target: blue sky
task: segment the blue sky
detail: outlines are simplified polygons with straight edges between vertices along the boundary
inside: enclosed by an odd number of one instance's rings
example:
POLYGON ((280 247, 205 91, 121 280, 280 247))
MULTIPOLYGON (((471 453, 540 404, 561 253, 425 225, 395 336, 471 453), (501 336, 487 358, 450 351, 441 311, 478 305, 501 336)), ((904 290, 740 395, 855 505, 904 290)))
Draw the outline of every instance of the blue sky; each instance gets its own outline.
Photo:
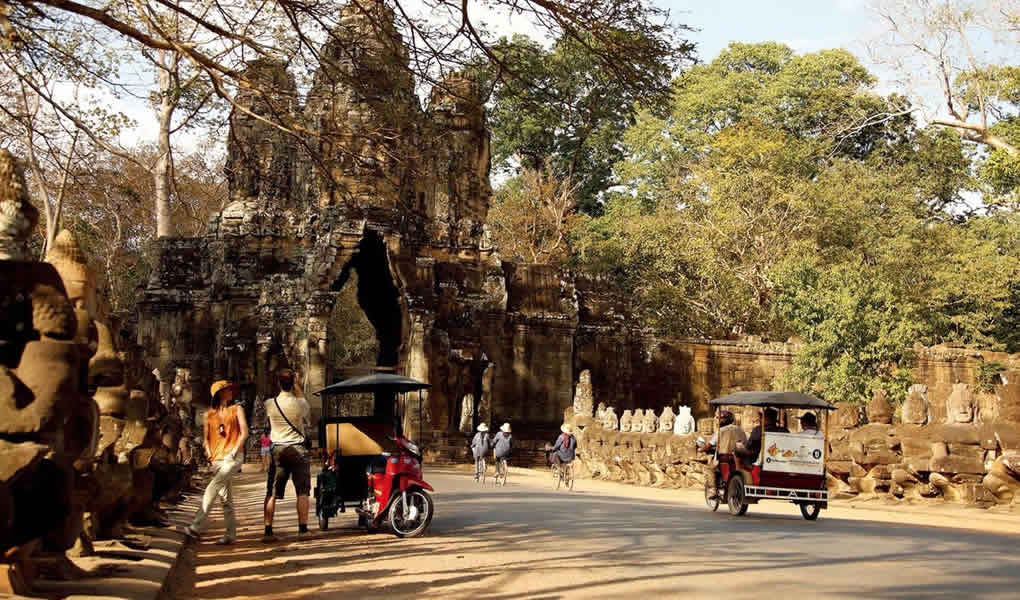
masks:
POLYGON ((686 24, 698 30, 688 36, 698 44, 699 60, 710 61, 732 41, 750 42, 767 41, 779 41, 785 43, 798 52, 809 52, 826 48, 841 47, 851 51, 867 64, 863 42, 875 32, 878 25, 863 0, 756 0, 726 0, 719 2, 695 2, 671 0, 659 0, 657 4, 670 10, 673 22, 686 24))

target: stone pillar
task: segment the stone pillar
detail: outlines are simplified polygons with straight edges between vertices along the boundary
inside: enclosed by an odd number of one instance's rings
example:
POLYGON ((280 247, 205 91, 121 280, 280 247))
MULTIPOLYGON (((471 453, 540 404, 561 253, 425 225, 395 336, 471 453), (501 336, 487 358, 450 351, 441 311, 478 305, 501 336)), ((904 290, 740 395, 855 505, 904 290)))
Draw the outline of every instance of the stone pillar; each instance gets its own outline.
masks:
MULTIPOLYGON (((429 367, 427 354, 427 340, 429 335, 430 325, 426 313, 410 313, 410 324, 405 351, 406 376, 430 384, 429 367)), ((417 441, 423 432, 439 426, 431 421, 429 406, 429 390, 422 390, 420 400, 418 392, 406 394, 403 421, 404 436, 417 441)))

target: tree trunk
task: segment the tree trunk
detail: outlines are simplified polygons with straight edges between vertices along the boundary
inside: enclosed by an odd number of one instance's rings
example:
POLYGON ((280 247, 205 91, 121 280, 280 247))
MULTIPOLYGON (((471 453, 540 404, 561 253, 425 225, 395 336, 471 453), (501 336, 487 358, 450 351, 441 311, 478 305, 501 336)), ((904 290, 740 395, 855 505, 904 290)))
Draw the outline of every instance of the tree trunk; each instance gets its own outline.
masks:
POLYGON ((163 69, 159 69, 159 91, 161 96, 158 112, 159 131, 158 136, 158 148, 159 156, 153 170, 156 210, 156 237, 169 237, 172 233, 172 229, 170 209, 171 167, 171 150, 170 137, 171 123, 175 105, 173 98, 172 81, 171 73, 163 69))

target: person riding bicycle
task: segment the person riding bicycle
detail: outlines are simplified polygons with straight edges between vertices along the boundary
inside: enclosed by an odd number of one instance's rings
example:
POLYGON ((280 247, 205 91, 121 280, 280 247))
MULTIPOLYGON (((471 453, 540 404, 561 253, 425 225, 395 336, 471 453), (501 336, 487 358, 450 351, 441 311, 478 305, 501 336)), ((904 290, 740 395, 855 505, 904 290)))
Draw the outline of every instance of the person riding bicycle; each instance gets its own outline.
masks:
POLYGON ((499 470, 506 462, 509 458, 513 448, 513 439, 511 433, 511 427, 509 423, 504 423, 500 428, 499 432, 493 437, 493 452, 495 461, 497 468, 497 475, 500 474, 499 470))
POLYGON ((491 439, 488 433, 489 429, 487 424, 483 423, 478 425, 477 432, 471 441, 471 449, 476 463, 475 480, 477 481, 485 468, 484 463, 484 459, 489 452, 491 447, 491 439))
POLYGON ((561 434, 557 439, 551 450, 551 456, 552 464, 555 469, 560 469, 562 465, 569 465, 575 458, 577 442, 572 433, 572 425, 564 423, 561 427, 561 434))

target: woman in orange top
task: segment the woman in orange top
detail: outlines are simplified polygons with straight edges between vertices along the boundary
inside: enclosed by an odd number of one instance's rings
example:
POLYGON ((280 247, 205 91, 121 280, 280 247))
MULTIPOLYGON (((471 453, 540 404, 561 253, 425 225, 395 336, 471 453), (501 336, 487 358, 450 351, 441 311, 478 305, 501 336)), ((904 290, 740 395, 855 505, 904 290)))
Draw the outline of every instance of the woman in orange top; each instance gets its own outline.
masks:
POLYGON ((221 498, 226 526, 226 533, 217 544, 232 544, 236 539, 236 522, 232 501, 232 476, 240 470, 243 460, 243 448, 248 435, 248 429, 244 412, 240 405, 230 405, 236 394, 237 386, 221 379, 211 386, 212 406, 206 415, 204 430, 204 449, 215 470, 215 474, 205 490, 201 506, 196 512, 193 523, 184 530, 189 537, 197 538, 216 498, 221 498))

